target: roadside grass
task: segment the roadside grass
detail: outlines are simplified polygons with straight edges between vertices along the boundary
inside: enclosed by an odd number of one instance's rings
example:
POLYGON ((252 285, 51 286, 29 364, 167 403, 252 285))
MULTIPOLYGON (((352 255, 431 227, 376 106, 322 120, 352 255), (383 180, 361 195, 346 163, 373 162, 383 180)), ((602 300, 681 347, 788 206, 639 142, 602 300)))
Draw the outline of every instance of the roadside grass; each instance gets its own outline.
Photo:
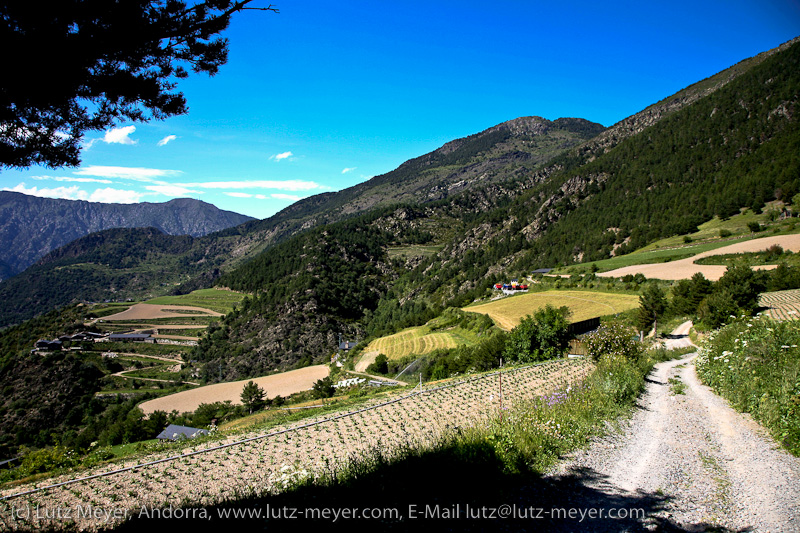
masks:
POLYGON ((675 395, 684 395, 686 388, 686 384, 679 379, 681 378, 671 377, 673 378, 668 378, 668 382, 670 386, 670 392, 675 395))
POLYGON ((730 403, 738 411, 749 413, 769 431, 775 439, 791 453, 800 457, 800 347, 800 323, 793 321, 780 322, 763 316, 755 318, 742 319, 710 334, 699 353, 696 363, 697 372, 702 381, 730 403))
POLYGON ((639 295, 634 295, 595 291, 550 290, 543 292, 530 292, 508 297, 492 302, 464 307, 463 311, 487 314, 501 328, 505 330, 511 330, 525 317, 548 305, 556 307, 566 306, 571 310, 570 322, 576 322, 591 318, 615 314, 639 307, 639 295))
POLYGON ((206 308, 221 313, 226 314, 233 310, 234 306, 238 304, 245 298, 246 294, 229 290, 212 288, 197 290, 185 295, 173 296, 163 296, 148 300, 144 303, 159 305, 177 305, 201 307, 206 308))

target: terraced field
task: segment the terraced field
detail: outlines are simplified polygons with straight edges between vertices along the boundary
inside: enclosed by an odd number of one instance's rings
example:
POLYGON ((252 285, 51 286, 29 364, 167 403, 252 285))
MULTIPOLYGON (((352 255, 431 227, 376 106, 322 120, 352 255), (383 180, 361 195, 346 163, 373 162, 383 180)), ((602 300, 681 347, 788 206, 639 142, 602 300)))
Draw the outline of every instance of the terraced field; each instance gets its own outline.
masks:
POLYGON ((487 314, 500 327, 505 330, 511 330, 526 316, 549 304, 555 307, 567 306, 571 310, 570 322, 576 322, 596 317, 619 313, 639 306, 639 297, 635 295, 618 294, 593 291, 547 291, 535 293, 528 293, 505 298, 484 304, 462 308, 464 311, 487 314))
POLYGON ((465 339, 451 332, 445 331, 429 332, 428 328, 422 326, 409 328, 398 333, 375 340, 368 345, 365 352, 377 352, 382 353, 390 359, 399 359, 412 353, 422 355, 438 349, 454 348, 461 344, 465 343, 465 339))
POLYGON ((800 319, 800 289, 779 291, 768 293, 763 293, 759 299, 759 306, 767 308, 763 314, 777 320, 796 320, 800 319))
POLYGON ((380 398, 348 411, 303 420, 261 432, 232 435, 222 439, 211 439, 179 452, 172 448, 125 465, 106 465, 91 471, 38 481, 26 486, 18 486, 0 491, 0 531, 56 530, 69 527, 83 531, 110 527, 140 512, 142 508, 166 508, 182 503, 194 507, 219 502, 236 495, 279 493, 293 481, 316 478, 325 473, 335 472, 351 460, 365 457, 377 448, 387 455, 407 444, 426 447, 437 443, 456 428, 479 424, 501 408, 500 391, 502 385, 503 406, 509 406, 535 396, 552 393, 580 382, 592 368, 587 360, 559 360, 542 364, 503 371, 502 382, 497 372, 441 384, 437 387, 380 398), (114 509, 120 511, 112 516, 78 512, 87 509, 114 509), (21 509, 62 510, 61 514, 15 512, 21 509), (74 523, 66 524, 62 517, 68 512, 74 523))

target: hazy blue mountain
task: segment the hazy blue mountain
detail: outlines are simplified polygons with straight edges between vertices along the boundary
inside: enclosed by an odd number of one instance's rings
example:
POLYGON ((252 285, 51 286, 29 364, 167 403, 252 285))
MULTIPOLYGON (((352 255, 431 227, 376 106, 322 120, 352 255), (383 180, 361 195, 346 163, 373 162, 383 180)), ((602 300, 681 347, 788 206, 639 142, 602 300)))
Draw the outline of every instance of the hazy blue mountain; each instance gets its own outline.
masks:
POLYGON ((163 203, 112 204, 83 201, 43 198, 7 191, 0 191, 0 279, 5 279, 24 270, 49 252, 85 235, 112 228, 154 227, 166 234, 200 236, 241 224, 253 219, 248 216, 221 210, 208 203, 188 198, 176 199, 163 203))

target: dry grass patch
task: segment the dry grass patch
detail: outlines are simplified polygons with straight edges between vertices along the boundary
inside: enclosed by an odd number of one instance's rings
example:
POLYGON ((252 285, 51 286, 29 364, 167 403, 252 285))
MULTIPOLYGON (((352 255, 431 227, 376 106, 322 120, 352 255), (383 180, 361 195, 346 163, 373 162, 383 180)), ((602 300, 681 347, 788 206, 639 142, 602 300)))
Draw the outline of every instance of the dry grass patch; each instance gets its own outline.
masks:
POLYGON ((596 317, 619 313, 639 306, 639 296, 631 295, 586 291, 547 291, 535 293, 528 293, 505 298, 484 304, 463 308, 464 311, 486 314, 500 327, 505 330, 510 330, 519 324, 522 318, 533 313, 549 304, 555 307, 567 306, 571 311, 570 322, 576 322, 596 317))
POLYGON ((796 320, 800 319, 800 289, 787 290, 760 294, 759 306, 767 308, 763 314, 777 320, 796 320))
POLYGON ((365 351, 369 353, 375 352, 375 355, 381 353, 391 360, 400 359, 410 354, 424 355, 438 349, 445 349, 458 347, 459 341, 455 335, 447 331, 430 332, 426 326, 407 328, 398 333, 374 340, 368 345, 365 351))

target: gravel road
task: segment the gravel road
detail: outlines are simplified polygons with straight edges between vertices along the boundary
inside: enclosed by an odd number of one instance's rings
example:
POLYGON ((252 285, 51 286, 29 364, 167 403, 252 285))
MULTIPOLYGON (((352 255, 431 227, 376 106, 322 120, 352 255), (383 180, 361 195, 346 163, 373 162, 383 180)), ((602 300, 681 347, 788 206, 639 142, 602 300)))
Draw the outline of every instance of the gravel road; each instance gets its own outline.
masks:
MULTIPOLYGON (((658 364, 648 378, 646 393, 640 398, 637 411, 618 430, 564 461, 543 479, 560 495, 562 504, 581 508, 644 509, 646 517, 562 522, 552 521, 553 529, 575 531, 639 531, 643 530, 676 531, 758 531, 781 532, 800 531, 800 459, 780 449, 764 430, 748 416, 737 413, 697 379, 694 364, 695 353, 681 359, 658 364)), ((558 501, 556 494, 550 494, 548 500, 558 501)))

